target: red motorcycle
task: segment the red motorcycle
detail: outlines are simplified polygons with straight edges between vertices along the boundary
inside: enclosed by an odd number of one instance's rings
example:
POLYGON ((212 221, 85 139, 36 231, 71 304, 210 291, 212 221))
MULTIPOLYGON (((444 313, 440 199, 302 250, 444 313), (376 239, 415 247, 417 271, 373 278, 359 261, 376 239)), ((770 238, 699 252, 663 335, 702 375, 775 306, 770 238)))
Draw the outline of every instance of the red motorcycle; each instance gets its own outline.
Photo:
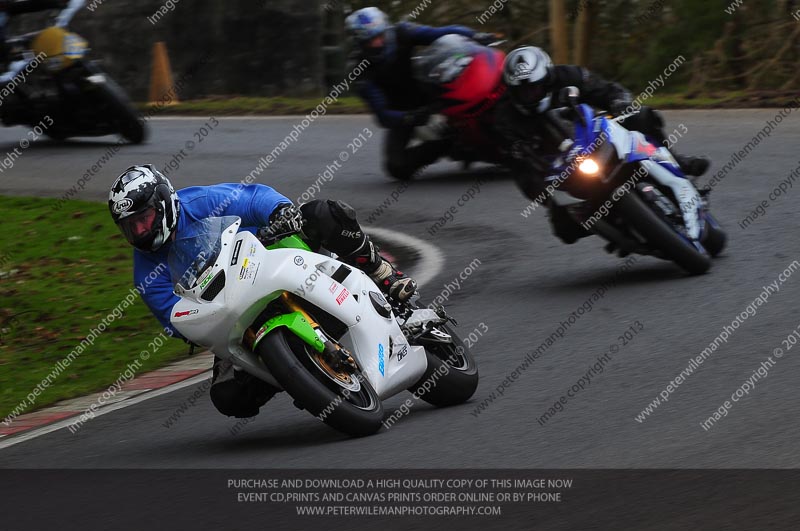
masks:
POLYGON ((461 35, 447 35, 438 39, 414 58, 414 74, 416 81, 422 85, 437 112, 428 125, 417 129, 414 134, 423 141, 445 138, 452 139, 451 159, 464 162, 466 168, 472 162, 500 163, 500 156, 498 147, 491 137, 493 108, 506 89, 503 79, 504 52, 491 46, 483 46, 461 35))

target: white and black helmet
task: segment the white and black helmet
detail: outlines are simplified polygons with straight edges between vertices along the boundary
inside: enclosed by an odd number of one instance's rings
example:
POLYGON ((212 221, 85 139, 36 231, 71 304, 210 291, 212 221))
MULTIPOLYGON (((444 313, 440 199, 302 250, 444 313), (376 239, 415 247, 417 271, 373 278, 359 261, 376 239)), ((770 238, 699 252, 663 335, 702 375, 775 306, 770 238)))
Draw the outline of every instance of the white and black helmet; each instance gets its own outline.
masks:
POLYGON ((169 180, 151 165, 130 167, 118 177, 111 189, 109 197, 109 208, 113 219, 129 243, 141 251, 155 252, 167 242, 176 228, 180 206, 179 199, 169 180))
POLYGON ((505 60, 503 77, 513 101, 519 110, 527 114, 534 112, 543 112, 549 108, 551 98, 547 86, 550 79, 550 70, 552 66, 552 61, 549 55, 540 48, 531 46, 527 46, 513 50, 508 54, 505 60))

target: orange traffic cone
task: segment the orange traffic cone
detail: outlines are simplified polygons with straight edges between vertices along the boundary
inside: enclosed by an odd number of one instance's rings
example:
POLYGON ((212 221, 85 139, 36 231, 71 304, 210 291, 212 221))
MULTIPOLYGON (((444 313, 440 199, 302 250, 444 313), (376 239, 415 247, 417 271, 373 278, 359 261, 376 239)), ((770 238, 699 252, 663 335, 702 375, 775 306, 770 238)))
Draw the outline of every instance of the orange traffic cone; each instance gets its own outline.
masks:
POLYGON ((166 47, 165 42, 156 42, 153 48, 153 58, 150 89, 149 94, 150 104, 169 105, 173 105, 179 103, 178 96, 175 88, 171 69, 166 47))

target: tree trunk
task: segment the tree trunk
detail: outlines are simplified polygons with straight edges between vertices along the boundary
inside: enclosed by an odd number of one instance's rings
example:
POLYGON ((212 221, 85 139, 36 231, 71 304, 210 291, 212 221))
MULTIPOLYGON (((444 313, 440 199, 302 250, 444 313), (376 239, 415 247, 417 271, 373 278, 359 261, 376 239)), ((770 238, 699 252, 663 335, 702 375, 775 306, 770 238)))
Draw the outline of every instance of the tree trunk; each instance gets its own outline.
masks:
POLYGON ((550 25, 552 49, 554 61, 559 64, 563 64, 569 62, 569 42, 566 13, 565 0, 550 0, 550 25))
POLYGON ((574 29, 574 40, 573 63, 582 66, 586 66, 589 61, 590 39, 591 32, 592 12, 592 6, 591 2, 581 2, 577 19, 574 29))

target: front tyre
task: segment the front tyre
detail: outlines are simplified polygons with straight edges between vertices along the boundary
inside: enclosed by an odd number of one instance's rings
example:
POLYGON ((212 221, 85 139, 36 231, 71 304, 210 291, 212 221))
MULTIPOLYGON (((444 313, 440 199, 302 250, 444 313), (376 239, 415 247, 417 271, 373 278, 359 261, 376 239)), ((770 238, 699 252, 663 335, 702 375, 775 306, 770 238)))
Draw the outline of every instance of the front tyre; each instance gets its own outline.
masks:
POLYGON ((643 235, 651 246, 662 251, 667 259, 671 260, 691 274, 703 274, 711 267, 711 259, 709 255, 700 251, 668 225, 666 221, 653 212, 634 191, 623 195, 618 201, 617 206, 622 217, 638 232, 643 235))
POLYGON ((359 437, 373 434, 381 428, 384 414, 383 406, 375 390, 360 372, 349 374, 338 372, 332 367, 311 347, 285 328, 280 328, 265 337, 257 346, 256 353, 264 361, 272 375, 297 404, 330 426, 350 436, 359 437))
POLYGON ((479 380, 477 365, 469 348, 464 345, 449 325, 441 325, 436 327, 418 341, 426 349, 428 365, 426 371, 417 383, 409 389, 413 393, 419 398, 437 407, 444 407, 464 403, 472 397, 477 388, 479 380))
POLYGON ((147 134, 146 126, 139 116, 139 114, 123 89, 113 80, 107 75, 105 75, 105 82, 97 86, 100 99, 107 105, 110 115, 116 126, 118 133, 132 144, 140 144, 145 141, 147 134))

